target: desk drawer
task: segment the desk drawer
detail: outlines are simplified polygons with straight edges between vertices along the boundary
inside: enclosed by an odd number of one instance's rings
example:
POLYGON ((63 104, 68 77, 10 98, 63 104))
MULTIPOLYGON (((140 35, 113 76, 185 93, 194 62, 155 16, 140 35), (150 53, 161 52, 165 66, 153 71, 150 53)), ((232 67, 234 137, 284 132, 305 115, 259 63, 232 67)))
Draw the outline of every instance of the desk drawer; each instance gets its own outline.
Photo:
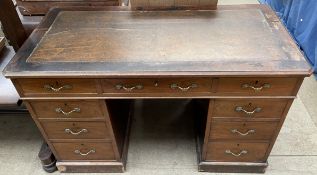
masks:
POLYGON ((101 105, 100 101, 96 100, 87 100, 65 101, 57 101, 51 100, 53 101, 28 101, 31 106, 34 112, 39 119, 46 119, 50 118, 59 119, 65 119, 86 118, 104 118, 103 111, 102 113, 101 105))
POLYGON ((96 81, 97 80, 91 79, 18 79, 17 81, 21 88, 21 93, 25 96, 56 96, 78 94, 97 94, 96 81))
POLYGON ((295 89, 298 82, 298 78, 219 78, 215 89, 214 92, 220 95, 226 95, 249 96, 265 96, 263 95, 270 96, 268 95, 277 96, 295 96, 296 94, 295 89))
POLYGON ((122 93, 126 94, 141 93, 170 93, 169 96, 173 96, 173 94, 179 94, 202 93, 211 93, 212 78, 186 78, 156 79, 152 79, 108 79, 102 80, 103 93, 122 93))
POLYGON ((250 139, 257 140, 270 140, 275 132, 278 125, 278 122, 226 122, 220 121, 216 120, 218 121, 212 121, 210 135, 209 134, 209 139, 250 139))
POLYGON ((49 139, 106 139, 110 140, 109 132, 105 122, 41 122, 42 125, 49 139))
POLYGON ((208 143, 206 159, 207 161, 228 162, 261 162, 265 161, 265 155, 269 145, 269 143, 262 143, 242 142, 210 142, 208 143))
POLYGON ((115 160, 115 156, 113 148, 111 142, 93 143, 90 143, 86 142, 88 143, 53 143, 53 146, 58 154, 59 160, 65 160, 63 161, 72 160, 115 160))
POLYGON ((279 118, 282 116, 287 104, 288 104, 289 100, 287 99, 216 99, 215 101, 214 99, 214 104, 213 108, 212 115, 213 118, 220 117, 229 117, 234 118, 238 117, 247 119, 254 118, 279 118))

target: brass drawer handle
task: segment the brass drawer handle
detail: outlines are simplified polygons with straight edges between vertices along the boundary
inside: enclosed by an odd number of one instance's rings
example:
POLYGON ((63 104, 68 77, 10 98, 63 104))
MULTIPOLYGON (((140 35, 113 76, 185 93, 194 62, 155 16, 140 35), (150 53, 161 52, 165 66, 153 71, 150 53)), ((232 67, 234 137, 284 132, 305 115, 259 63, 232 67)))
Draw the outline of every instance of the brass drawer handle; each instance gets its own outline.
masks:
POLYGON ((61 108, 57 108, 54 110, 58 113, 62 113, 62 114, 67 116, 75 112, 77 112, 77 113, 81 111, 80 108, 75 108, 72 110, 68 112, 63 111, 63 109, 61 108))
POLYGON ((130 92, 134 90, 135 89, 139 90, 143 89, 143 85, 138 85, 130 87, 127 87, 121 84, 119 84, 114 87, 118 90, 124 89, 123 90, 130 92))
POLYGON ((271 87, 271 85, 267 83, 264 83, 262 86, 258 87, 253 86, 249 84, 243 84, 241 87, 245 89, 246 88, 250 88, 257 92, 261 91, 265 88, 267 88, 267 89, 271 87))
POLYGON ((237 133, 241 135, 242 136, 246 136, 250 134, 255 133, 255 130, 252 129, 247 131, 248 132, 243 133, 241 132, 237 129, 232 129, 231 132, 233 133, 237 133))
POLYGON ((225 153, 228 154, 233 155, 231 156, 239 157, 243 155, 248 153, 248 151, 244 150, 243 150, 239 153, 234 153, 230 150, 225 150, 225 153))
POLYGON ((191 85, 186 87, 182 87, 175 83, 174 83, 170 85, 170 88, 173 89, 178 89, 182 91, 182 92, 186 92, 193 88, 197 88, 199 86, 196 84, 191 84, 191 85))
POLYGON ((252 111, 248 111, 244 109, 242 108, 244 107, 238 107, 240 106, 236 107, 235 111, 238 112, 243 112, 250 116, 257 112, 261 112, 262 108, 258 107, 257 107, 252 111))
POLYGON ((72 131, 72 129, 66 128, 65 131, 67 133, 69 133, 73 135, 78 135, 82 133, 86 133, 89 131, 86 129, 81 129, 80 131, 76 132, 72 131))
POLYGON ((68 89, 66 90, 72 89, 72 86, 70 85, 65 85, 58 88, 56 88, 51 85, 44 85, 44 88, 51 91, 56 92, 58 92, 64 89, 68 89))
POLYGON ((76 150, 73 152, 82 156, 86 156, 92 153, 95 153, 96 152, 95 149, 92 149, 86 153, 82 153, 80 150, 76 150))

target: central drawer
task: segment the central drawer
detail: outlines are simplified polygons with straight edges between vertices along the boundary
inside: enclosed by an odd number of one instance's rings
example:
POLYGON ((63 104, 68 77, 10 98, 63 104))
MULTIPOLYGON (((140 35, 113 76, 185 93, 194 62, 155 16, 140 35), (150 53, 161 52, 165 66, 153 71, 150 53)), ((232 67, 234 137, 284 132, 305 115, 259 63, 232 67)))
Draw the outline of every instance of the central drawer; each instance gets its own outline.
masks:
POLYGON ((102 86, 103 90, 103 93, 108 94, 112 93, 129 94, 152 93, 169 93, 170 96, 173 96, 173 94, 182 94, 182 95, 194 93, 210 93, 212 84, 212 78, 171 78, 163 79, 165 78, 137 79, 132 78, 130 79, 105 79, 101 81, 102 86))
POLYGON ((41 122, 42 125, 49 139, 55 139, 53 140, 60 139, 106 139, 110 140, 111 138, 109 134, 109 132, 105 122, 61 122, 57 121, 59 122, 41 122))
POLYGON ((49 100, 51 101, 43 100, 37 100, 33 101, 28 101, 35 114, 37 118, 42 119, 68 119, 89 118, 104 118, 104 115, 102 111, 102 105, 100 101, 96 100, 49 100))
POLYGON ((230 122, 220 121, 216 120, 218 121, 212 121, 209 139, 244 139, 253 140, 270 140, 275 132, 277 128, 278 124, 278 122, 230 122))
POLYGON ((53 143, 53 146, 58 154, 59 160, 65 161, 84 160, 104 160, 113 161, 115 160, 115 156, 113 148, 111 142, 97 143, 84 142, 80 143, 53 143))

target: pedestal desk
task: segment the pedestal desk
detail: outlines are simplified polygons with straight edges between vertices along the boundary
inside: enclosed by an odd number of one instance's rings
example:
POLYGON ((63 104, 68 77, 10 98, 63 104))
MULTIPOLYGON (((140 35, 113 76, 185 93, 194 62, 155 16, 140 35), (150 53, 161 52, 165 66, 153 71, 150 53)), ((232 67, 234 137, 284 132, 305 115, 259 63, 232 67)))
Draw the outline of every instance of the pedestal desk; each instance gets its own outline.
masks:
POLYGON ((129 127, 133 99, 164 99, 185 98, 197 100, 194 117, 197 122, 197 150, 199 171, 220 172, 264 172, 268 164, 267 160, 287 114, 304 78, 312 73, 310 68, 294 41, 271 9, 262 5, 250 6, 221 6, 216 10, 142 11, 130 11, 124 8, 68 8, 51 10, 9 64, 4 72, 5 76, 11 79, 58 161, 57 165, 60 172, 124 172, 128 149, 129 127), (208 100, 207 106, 199 102, 200 99, 208 100))

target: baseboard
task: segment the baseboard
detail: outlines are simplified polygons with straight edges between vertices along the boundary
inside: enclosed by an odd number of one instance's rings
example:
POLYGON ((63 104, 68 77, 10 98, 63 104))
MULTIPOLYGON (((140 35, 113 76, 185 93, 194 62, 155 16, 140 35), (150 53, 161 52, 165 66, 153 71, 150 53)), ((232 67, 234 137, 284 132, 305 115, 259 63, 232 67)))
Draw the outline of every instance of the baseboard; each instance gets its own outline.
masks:
POLYGON ((120 162, 68 162, 58 161, 56 164, 56 165, 58 169, 61 173, 92 173, 90 172, 99 173, 123 173, 124 171, 124 164, 120 162))

